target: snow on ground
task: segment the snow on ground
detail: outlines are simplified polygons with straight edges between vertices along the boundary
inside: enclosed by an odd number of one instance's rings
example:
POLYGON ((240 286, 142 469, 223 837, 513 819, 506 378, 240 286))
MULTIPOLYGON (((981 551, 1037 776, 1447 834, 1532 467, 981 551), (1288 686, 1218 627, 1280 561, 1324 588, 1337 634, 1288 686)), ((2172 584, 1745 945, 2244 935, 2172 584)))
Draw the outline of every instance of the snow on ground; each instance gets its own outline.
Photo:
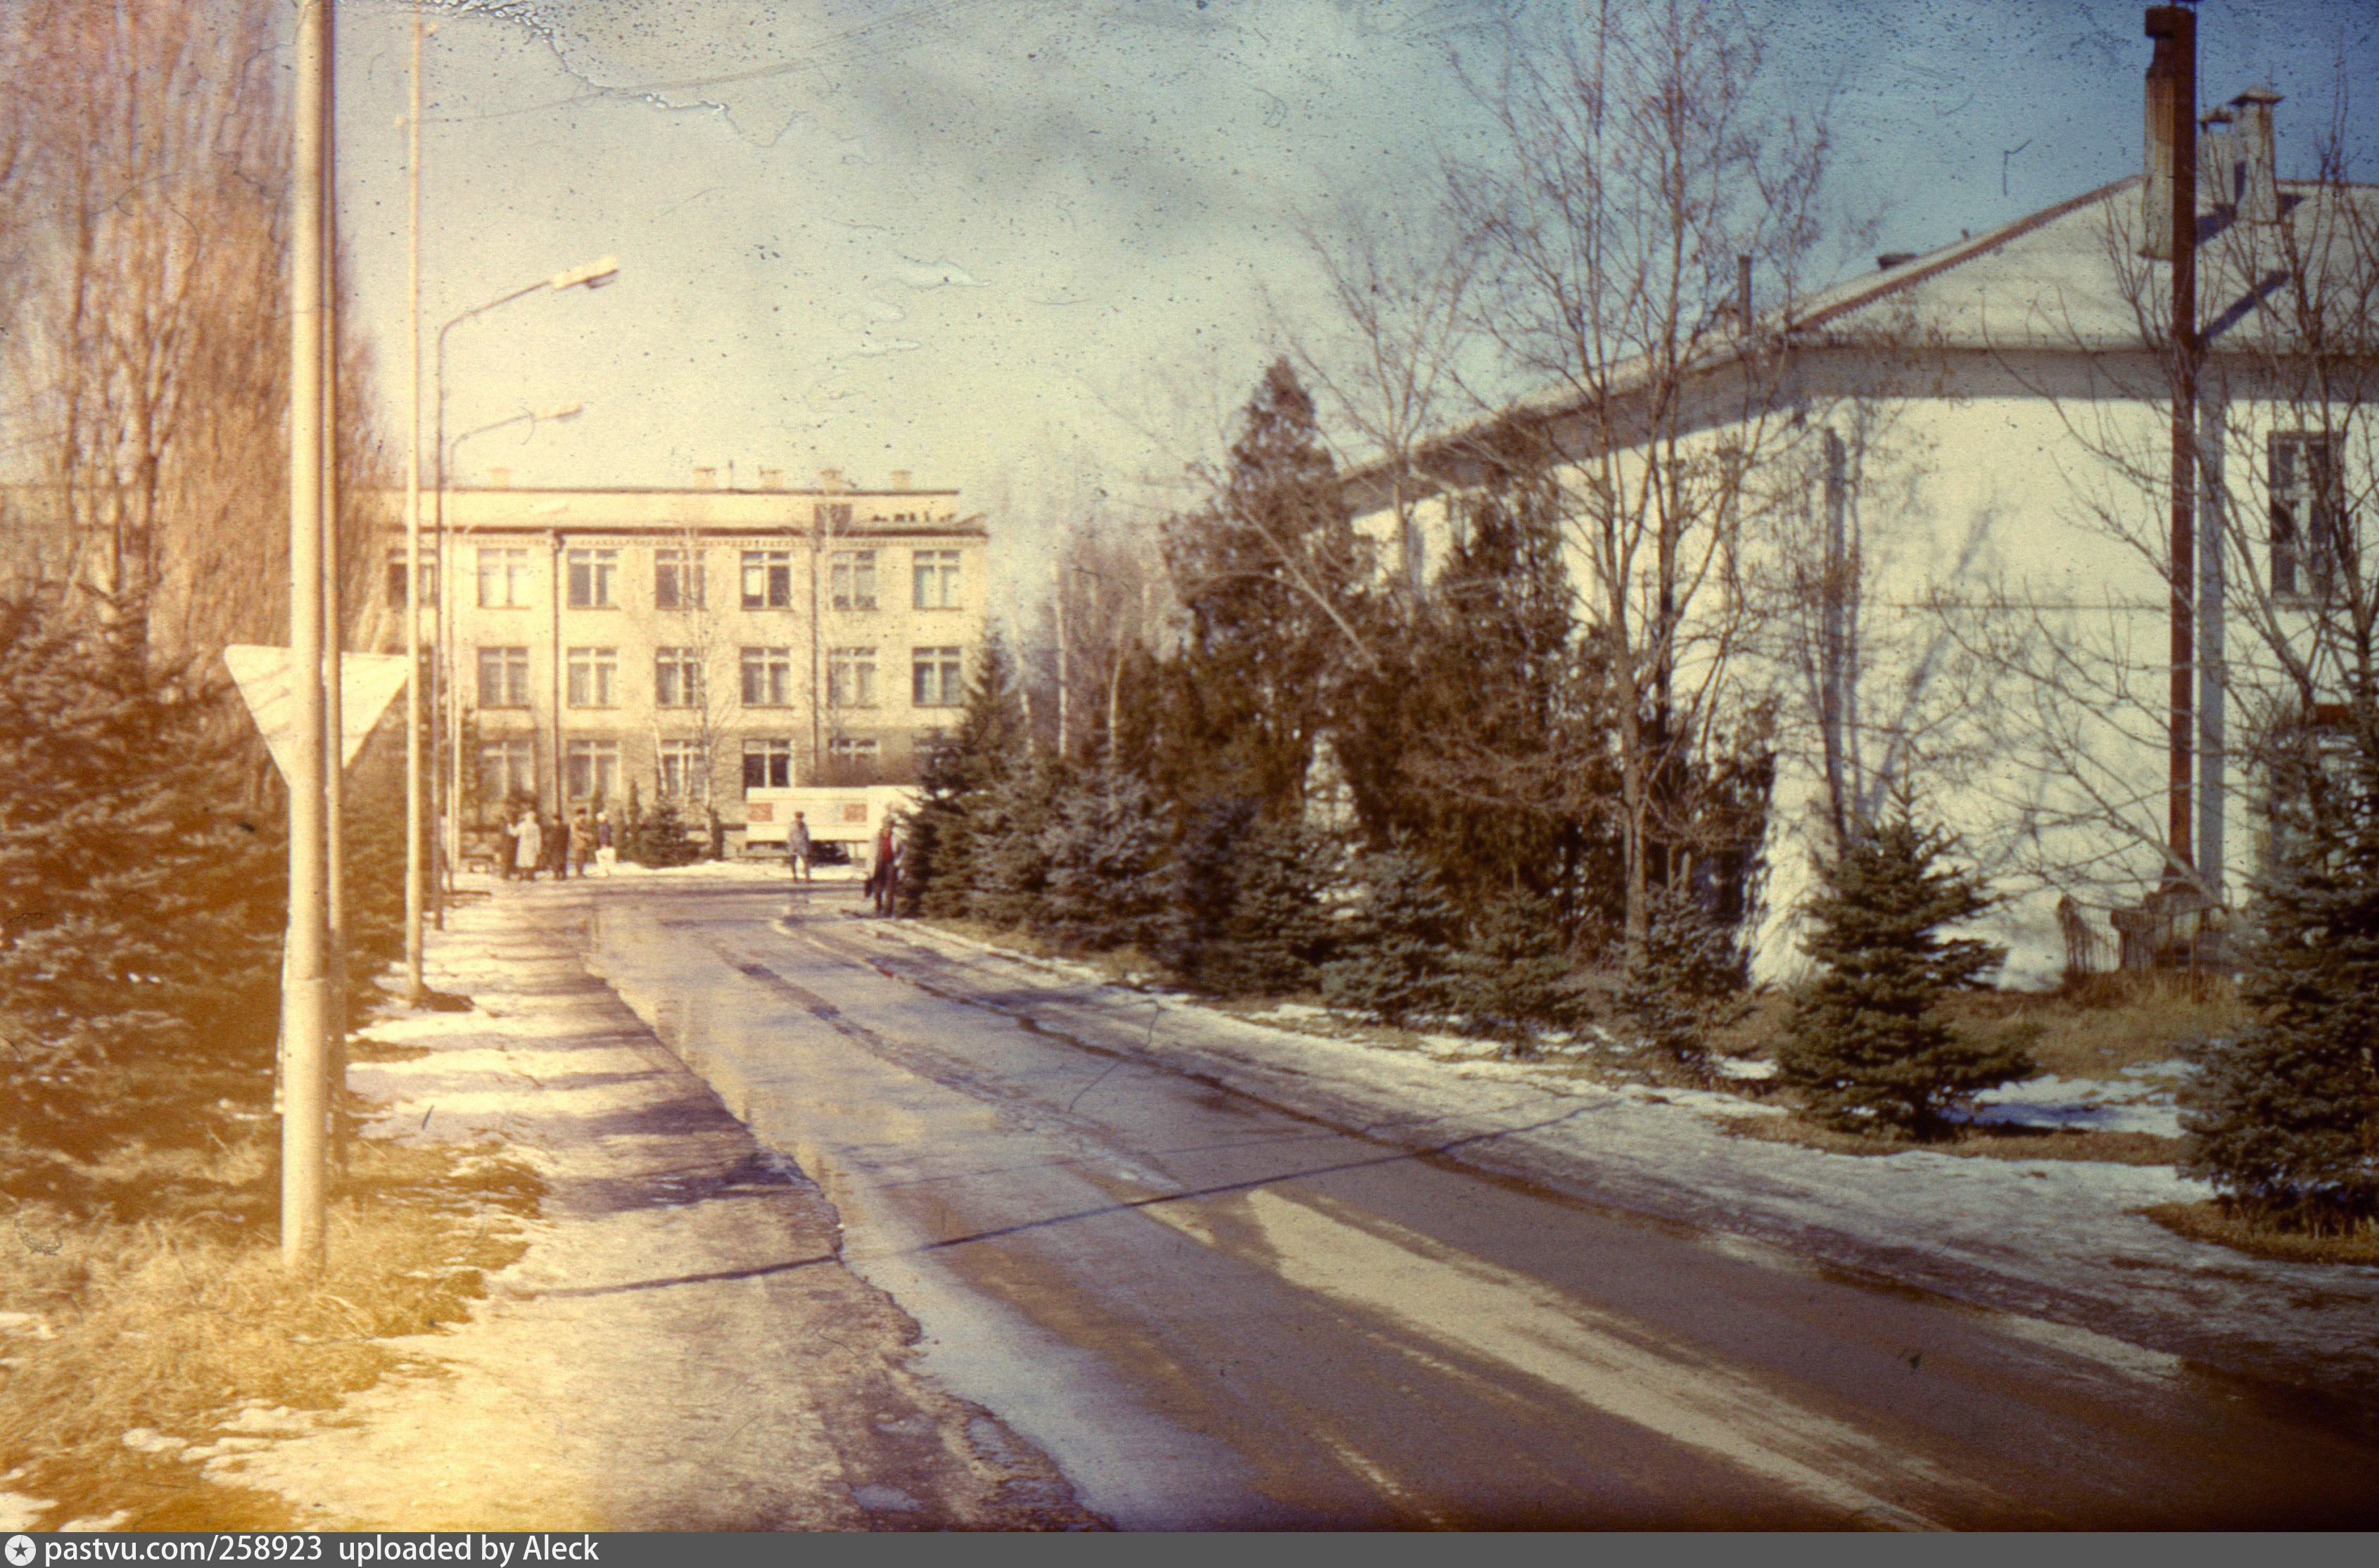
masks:
MULTIPOLYGON (((1594 1200, 1776 1243, 1778 1267, 1845 1266, 2220 1365, 2337 1387, 2379 1387, 2379 1268, 2268 1262, 2174 1235, 2139 1212, 2153 1205, 2204 1199, 2211 1189, 2164 1166, 1984 1158, 1920 1151, 1861 1158, 1727 1134, 1721 1120, 1780 1114, 1729 1094, 1600 1083, 1570 1060, 1480 1060, 1451 1037, 1404 1049, 1293 1027, 1313 1020, 1291 1008, 1251 1020, 1179 996, 1083 981, 1077 966, 1013 956, 984 943, 910 923, 866 923, 860 929, 978 968, 1004 1006, 1087 1035, 1141 1041, 1152 998, 1163 1002, 1155 1049, 1191 1057, 1236 1087, 1408 1145, 1443 1149, 1481 1166, 1531 1176, 1594 1200)), ((1990 1098, 1988 1116, 2043 1125, 2175 1130, 2171 1094, 2180 1064, 2157 1064, 2118 1085, 2038 1080, 1990 1098)))
POLYGON ((2176 1091, 2187 1063, 2154 1063, 2128 1068, 2120 1080, 2071 1080, 2047 1075, 1976 1095, 1974 1120, 1978 1123, 2051 1128, 2079 1128, 2119 1132, 2140 1132, 2177 1138, 2181 1132, 2176 1091))

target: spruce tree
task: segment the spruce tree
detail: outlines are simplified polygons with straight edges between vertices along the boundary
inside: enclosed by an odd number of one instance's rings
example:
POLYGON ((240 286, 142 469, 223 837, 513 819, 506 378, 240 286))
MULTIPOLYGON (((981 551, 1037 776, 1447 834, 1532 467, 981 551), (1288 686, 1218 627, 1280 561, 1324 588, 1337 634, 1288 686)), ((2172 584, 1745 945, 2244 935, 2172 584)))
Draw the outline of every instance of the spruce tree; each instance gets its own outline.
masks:
POLYGON ((898 911, 907 917, 959 918, 969 914, 978 870, 972 818, 989 792, 1022 758, 1027 727, 1011 661, 996 631, 988 636, 969 681, 966 701, 956 734, 934 751, 924 771, 922 799, 907 832, 898 911))
POLYGON ((1045 927, 1044 901, 1051 865, 1045 837, 1069 788, 1068 769, 1052 758, 1035 752, 1005 770, 973 796, 967 807, 968 883, 967 915, 1002 929, 1023 928, 1038 932, 1045 927))
MULTIPOLYGON (((151 1106, 190 1095, 204 1104, 268 1082, 285 885, 282 814, 243 807, 241 775, 252 753, 252 732, 207 668, 153 661, 120 629, 79 623, 52 601, 0 602, 0 1119, 35 1136, 85 1141, 151 1118, 151 1106)), ((159 1116, 159 1126, 202 1131, 182 1116, 159 1116)))
POLYGON ((1164 716, 1155 738, 1153 776, 1169 800, 1184 808, 1212 800, 1249 801, 1266 818, 1281 821, 1300 807, 1316 745, 1359 655, 1350 635, 1368 624, 1371 571, 1367 541, 1354 530, 1348 501, 1319 428, 1313 404, 1285 359, 1271 366, 1248 404, 1214 504, 1169 527, 1165 544, 1167 567, 1186 614, 1183 646, 1163 671, 1164 716))
POLYGON ((1823 891, 1807 909, 1815 926, 1803 947, 1823 967, 1795 1001, 1788 1036, 1777 1051, 1779 1079, 1801 1092, 1812 1115, 1844 1129, 1884 1128, 1927 1139, 1942 1133, 1950 1106, 1976 1092, 2031 1075, 2036 1068, 2021 1048, 1987 1046, 1959 1035, 1939 1014, 1938 1003, 1951 989, 1981 985, 2004 959, 2004 950, 1971 938, 1944 938, 1938 930, 1983 914, 1993 902, 1979 876, 1937 864, 1954 841, 1944 830, 1917 826, 1904 802, 1897 814, 1880 826, 1864 825, 1839 856, 1822 867, 1823 891))
POLYGON ((1045 889, 1038 921, 1040 929, 1066 946, 1085 949, 1129 947, 1153 953, 1165 905, 1167 821, 1148 784, 1129 770, 1103 762, 1065 793, 1045 832, 1042 849, 1046 865, 1045 889))
POLYGON ((2258 885, 2252 935, 2244 954, 2242 994, 2260 1015, 2237 1039, 2204 1042, 2191 1052, 2201 1070, 2182 1122, 2190 1140, 2181 1169, 2213 1183, 2226 1202, 2257 1222, 2319 1232, 2348 1230, 2379 1214, 2379 744, 2373 705, 2366 704, 2349 743, 2325 759, 2313 746, 2275 758, 2274 864, 2258 885))
POLYGON ((1362 856, 1353 875, 1359 891, 1356 906, 1342 933, 1341 955, 1322 970, 1323 996, 1332 1005, 1398 1028, 1443 1016, 1455 1007, 1456 986, 1455 942, 1460 929, 1460 911, 1444 892, 1433 869, 1410 851, 1401 849, 1362 856))
POLYGON ((1492 899, 1473 924, 1470 941, 1457 957, 1453 1002, 1469 1031, 1512 1040, 1521 1055, 1530 1054, 1538 1031, 1575 1030, 1587 1020, 1588 1009, 1561 934, 1557 911, 1551 899, 1521 889, 1492 899))
POLYGON ((1264 823, 1247 802, 1216 802, 1197 809, 1174 855, 1163 945, 1166 964, 1186 983, 1219 995, 1281 995, 1310 988, 1332 952, 1336 934, 1325 902, 1334 883, 1337 849, 1326 837, 1300 822, 1264 823))
POLYGON ((1713 1079, 1709 1036, 1739 1016, 1744 980, 1743 958, 1733 929, 1709 913, 1687 889, 1667 889, 1655 900, 1646 940, 1628 964, 1616 1005, 1636 1031, 1638 1057, 1656 1072, 1692 1084, 1706 1084, 1713 1079))

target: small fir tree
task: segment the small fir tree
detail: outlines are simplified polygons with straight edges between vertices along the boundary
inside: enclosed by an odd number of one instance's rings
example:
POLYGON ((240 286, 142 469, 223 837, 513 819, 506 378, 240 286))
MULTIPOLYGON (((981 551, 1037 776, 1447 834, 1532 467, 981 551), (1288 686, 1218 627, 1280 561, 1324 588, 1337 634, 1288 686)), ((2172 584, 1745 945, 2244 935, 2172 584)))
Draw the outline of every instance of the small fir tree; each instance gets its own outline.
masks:
POLYGON ((1444 1016, 1456 1007, 1457 964, 1455 946, 1461 917, 1431 868, 1410 851, 1400 849, 1364 856, 1355 869, 1359 899, 1342 934, 1340 956, 1322 970, 1323 995, 1333 1005, 1395 1027, 1444 1016))
POLYGON ((285 890, 284 816, 242 805, 239 778, 253 735, 205 667, 155 661, 120 628, 83 624, 51 601, 0 602, 0 1123, 33 1139, 91 1150, 115 1129, 144 1126, 201 1135, 202 1122, 155 1107, 203 1094, 202 1104, 268 1080, 285 890))
POLYGON ((1278 995, 1309 989, 1331 955, 1335 935, 1324 900, 1333 886, 1336 846, 1301 822, 1262 822, 1250 801, 1218 801, 1198 807, 1174 857, 1163 943, 1166 964, 1186 983, 1219 995, 1278 995))
POLYGON ((1001 774, 968 803, 969 887, 965 911, 972 918, 1000 928, 1044 929, 1044 903, 1051 864, 1045 839, 1068 788, 1067 768, 1049 757, 1034 754, 1001 774))
POLYGON ((1896 815, 1879 826, 1865 825, 1840 856, 1823 868, 1823 892, 1808 908, 1816 927, 1803 946, 1824 967, 1795 1002, 1788 1035, 1777 1053, 1779 1079, 1802 1093, 1812 1115, 1847 1130, 1882 1127, 1926 1138, 1940 1135, 1950 1106, 1976 1092, 2029 1076, 2037 1069, 2021 1048, 1987 1045, 1959 1035, 1939 1015, 1938 1003, 1950 989, 1980 986, 2004 959, 2004 950, 1970 938, 1943 938, 1938 930, 1983 914, 1993 902, 1978 875, 1937 865, 1954 841, 1945 831, 1918 827, 1904 802, 1896 815))
POLYGON ((1559 914, 1552 899, 1520 890, 1494 899, 1474 923, 1470 944, 1456 958, 1453 1001, 1470 1031, 1510 1040, 1522 1055, 1532 1054, 1538 1032, 1574 1030, 1586 1022, 1588 1009, 1560 933, 1559 914))
POLYGON ((907 830, 898 911, 907 917, 960 918, 968 914, 977 870, 972 818, 988 793, 1022 758, 1027 728, 1013 666, 996 632, 988 637, 969 682, 966 702, 956 734, 931 754, 924 772, 921 802, 907 830))
POLYGON ((1628 964, 1616 1006, 1636 1030, 1639 1060, 1660 1076, 1703 1086, 1713 1080, 1710 1034, 1741 1018, 1744 981, 1743 957, 1732 928, 1710 914, 1687 889, 1671 888, 1655 899, 1646 940, 1628 964))
POLYGON ((2278 759, 2274 864, 2257 887, 2255 935, 2246 949, 2242 993, 2261 1016, 2236 1039, 2205 1042, 2191 1052, 2201 1071, 2182 1122, 2190 1141, 2180 1169, 2213 1183, 2228 1205, 2260 1223, 2318 1233, 2349 1231, 2379 1214, 2379 742, 2369 721, 2327 762, 2311 752, 2278 759))
POLYGON ((1165 905, 1165 815, 1145 781, 1128 770, 1105 762, 1065 794, 1044 835, 1043 852, 1047 867, 1045 891, 1038 919, 1038 927, 1059 942, 1085 950, 1130 946, 1153 953, 1165 905))

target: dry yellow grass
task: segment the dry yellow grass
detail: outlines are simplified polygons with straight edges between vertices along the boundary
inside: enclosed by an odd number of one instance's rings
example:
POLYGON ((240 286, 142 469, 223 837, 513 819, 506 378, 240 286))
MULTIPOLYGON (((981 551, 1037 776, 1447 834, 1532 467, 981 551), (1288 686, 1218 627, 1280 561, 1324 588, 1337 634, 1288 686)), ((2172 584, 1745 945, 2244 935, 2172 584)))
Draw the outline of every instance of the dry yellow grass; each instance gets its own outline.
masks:
POLYGON ((2379 1224, 2367 1223, 2352 1234, 2319 1236, 2264 1228, 2225 1210, 2218 1201, 2206 1201, 2158 1205, 2142 1212, 2149 1218, 2185 1237, 2220 1245, 2254 1257, 2274 1260, 2318 1264, 2379 1266, 2379 1224))
POLYGON ((2144 1165, 2170 1164, 2179 1157, 2182 1140, 2154 1134, 2088 1129, 2046 1130, 1980 1127, 1965 1128, 1954 1139, 1927 1143, 1840 1130, 1806 1122, 1795 1116, 1744 1116, 1725 1118, 1721 1125, 1728 1134, 1856 1156, 1881 1156, 1920 1151, 1962 1156, 2020 1160, 2080 1160, 2144 1165))
MULTIPOLYGON (((254 1150, 231 1150, 211 1163, 215 1175, 254 1166, 250 1179, 223 1186, 221 1205, 202 1208, 192 1182, 177 1212, 129 1222, 71 1213, 53 1204, 19 1204, 13 1218, 21 1257, 0 1281, 0 1309, 24 1314, 4 1343, 9 1363, 0 1377, 0 1467, 6 1488, 55 1504, 44 1526, 125 1510, 132 1526, 161 1529, 203 1517, 215 1522, 269 1523, 269 1508, 221 1488, 200 1488, 196 1466, 127 1448, 123 1434, 135 1429, 200 1440, 244 1403, 326 1410, 394 1365, 386 1337, 428 1332, 466 1315, 485 1271, 508 1264, 522 1250, 508 1215, 534 1206, 536 1181, 518 1167, 460 1149, 357 1143, 331 1212, 329 1262, 320 1278, 295 1279, 282 1269, 272 1224, 239 1224, 269 1173, 254 1150)), ((139 1161, 152 1168, 171 1162, 150 1150, 139 1161)))

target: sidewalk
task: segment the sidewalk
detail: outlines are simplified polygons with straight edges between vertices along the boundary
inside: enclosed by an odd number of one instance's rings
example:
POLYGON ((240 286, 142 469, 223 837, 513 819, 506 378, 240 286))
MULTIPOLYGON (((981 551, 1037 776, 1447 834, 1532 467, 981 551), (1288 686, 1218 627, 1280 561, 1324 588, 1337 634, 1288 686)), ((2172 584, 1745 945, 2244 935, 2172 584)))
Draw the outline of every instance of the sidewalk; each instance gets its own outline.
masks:
POLYGON ((603 984, 586 976, 563 935, 585 909, 576 885, 537 885, 459 906, 429 947, 430 983, 474 999, 472 1012, 386 1018, 363 1033, 422 1055, 352 1067, 351 1086, 380 1105, 375 1134, 489 1144, 535 1166, 549 1188, 522 1260, 489 1279, 489 1297, 459 1331, 393 1343, 417 1363, 295 1435, 209 1463, 208 1478, 280 1494, 306 1525, 327 1528, 657 1530, 1095 1527, 1048 1462, 983 1412, 948 1397, 910 1368, 914 1325, 896 1305, 841 1267, 836 1213, 802 1175, 766 1152, 603 984))

